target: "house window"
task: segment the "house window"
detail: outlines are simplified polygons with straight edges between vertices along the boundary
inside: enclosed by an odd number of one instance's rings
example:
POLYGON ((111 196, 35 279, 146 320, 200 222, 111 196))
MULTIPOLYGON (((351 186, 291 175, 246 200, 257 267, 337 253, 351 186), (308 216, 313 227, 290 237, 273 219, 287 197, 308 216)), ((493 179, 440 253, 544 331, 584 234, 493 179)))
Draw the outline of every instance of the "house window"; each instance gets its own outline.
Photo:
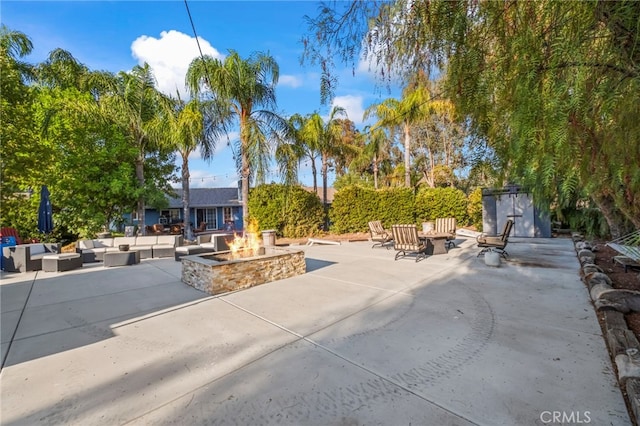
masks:
POLYGON ((206 230, 212 230, 217 229, 217 208, 208 208, 206 209, 196 209, 196 216, 197 224, 195 224, 195 228, 199 226, 202 221, 207 223, 206 230))
POLYGON ((159 224, 173 224, 178 223, 181 221, 180 217, 181 209, 168 209, 160 211, 159 224))
POLYGON ((234 221, 233 215, 233 211, 231 207, 224 207, 223 210, 223 219, 225 224, 229 223, 233 223, 234 221))

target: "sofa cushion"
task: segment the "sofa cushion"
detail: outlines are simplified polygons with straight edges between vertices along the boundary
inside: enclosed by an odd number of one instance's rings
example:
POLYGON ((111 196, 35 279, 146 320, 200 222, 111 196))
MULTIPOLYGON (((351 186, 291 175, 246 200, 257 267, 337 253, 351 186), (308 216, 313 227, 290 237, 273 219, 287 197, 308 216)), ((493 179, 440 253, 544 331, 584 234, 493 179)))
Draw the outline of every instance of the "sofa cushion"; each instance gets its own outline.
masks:
POLYGON ((199 245, 203 248, 211 249, 215 249, 215 243, 207 242, 208 243, 203 243, 199 245))
POLYGON ((78 247, 83 250, 86 249, 91 249, 94 247, 93 240, 82 240, 78 242, 78 247))
POLYGON ((111 248, 105 247, 94 247, 96 248, 87 249, 83 249, 83 253, 102 253, 106 252, 106 251, 111 248))
POLYGON ((114 240, 113 247, 117 247, 120 245, 124 244, 128 244, 130 247, 136 245, 137 241, 136 237, 115 237, 114 240))
POLYGON ((212 234, 206 234, 202 235, 198 235, 197 238, 198 244, 206 243, 210 243, 212 238, 212 234))
POLYGON ((46 252, 45 247, 43 244, 30 244, 30 256, 33 258, 34 255, 42 254, 46 252))
POLYGON ((113 238, 104 238, 102 239, 97 239, 93 240, 94 249, 95 248, 101 248, 112 247, 113 245, 113 238))
POLYGON ((135 245, 138 246, 150 246, 157 243, 157 236, 139 236, 141 237, 137 237, 135 245))
POLYGON ((157 237, 157 244, 168 245, 175 246, 176 244, 177 239, 175 236, 169 235, 161 235, 157 237))

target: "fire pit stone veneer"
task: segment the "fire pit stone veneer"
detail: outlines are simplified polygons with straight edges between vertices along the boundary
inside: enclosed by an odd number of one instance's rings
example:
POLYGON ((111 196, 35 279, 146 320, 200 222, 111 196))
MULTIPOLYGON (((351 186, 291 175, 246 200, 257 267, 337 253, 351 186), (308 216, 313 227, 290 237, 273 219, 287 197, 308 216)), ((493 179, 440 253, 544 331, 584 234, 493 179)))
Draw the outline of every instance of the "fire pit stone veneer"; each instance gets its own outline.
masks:
POLYGON ((213 295, 242 289, 306 273, 306 267, 303 250, 286 249, 266 247, 265 254, 232 259, 230 252, 219 252, 182 257, 182 281, 187 284, 197 289, 213 295))

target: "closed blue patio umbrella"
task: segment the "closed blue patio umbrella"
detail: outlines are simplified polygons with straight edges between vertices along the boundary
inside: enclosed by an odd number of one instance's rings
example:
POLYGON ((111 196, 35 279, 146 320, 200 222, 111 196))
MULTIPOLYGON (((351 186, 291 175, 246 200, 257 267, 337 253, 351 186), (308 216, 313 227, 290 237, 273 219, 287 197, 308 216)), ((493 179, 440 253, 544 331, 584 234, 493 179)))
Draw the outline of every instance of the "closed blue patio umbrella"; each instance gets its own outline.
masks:
POLYGON ((48 189, 46 185, 43 185, 41 189, 41 196, 39 208, 38 213, 38 228, 40 232, 47 234, 53 231, 53 227, 52 212, 52 208, 50 200, 50 194, 48 189))

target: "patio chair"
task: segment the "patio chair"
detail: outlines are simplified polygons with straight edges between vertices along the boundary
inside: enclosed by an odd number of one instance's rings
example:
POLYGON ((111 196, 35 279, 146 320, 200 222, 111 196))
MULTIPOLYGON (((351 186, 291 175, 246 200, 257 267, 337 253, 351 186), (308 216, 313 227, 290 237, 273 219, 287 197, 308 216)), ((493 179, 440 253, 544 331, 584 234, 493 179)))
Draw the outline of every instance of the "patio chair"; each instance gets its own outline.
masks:
POLYGON ((397 251, 395 258, 396 261, 401 257, 407 256, 415 253, 416 257, 415 261, 417 262, 422 258, 426 258, 427 243, 419 238, 417 227, 414 223, 413 225, 392 225, 392 233, 394 250, 397 251))
POLYGON ((205 232, 206 230, 207 223, 205 222, 200 222, 200 224, 198 228, 194 228, 193 231, 194 234, 205 232))
POLYGON ((448 248, 455 247, 456 229, 457 222, 455 217, 450 217, 448 218, 436 218, 435 225, 435 233, 441 233, 448 234, 446 238, 446 243, 448 248))
POLYGON ((390 232, 384 229, 381 221, 377 220, 368 222, 372 242, 375 242, 371 248, 378 246, 384 247, 386 244, 386 248, 389 249, 388 243, 392 242, 393 238, 390 232))
POLYGON ((624 268, 625 272, 627 272, 628 268, 640 268, 640 230, 636 230, 636 231, 606 243, 606 246, 608 246, 621 254, 618 256, 614 256, 613 260, 617 263, 621 264, 624 268))
POLYGON ((478 253, 477 257, 484 254, 489 251, 497 251, 502 257, 507 258, 508 254, 505 249, 508 243, 508 239, 514 224, 514 220, 510 219, 505 222, 505 224, 502 233, 497 236, 487 236, 483 233, 476 238, 478 245, 482 250, 478 253))
POLYGON ((4 227, 0 228, 0 237, 14 237, 16 241, 17 244, 22 244, 22 241, 16 229, 11 227, 4 227))
POLYGON ((152 233, 155 234, 164 234, 164 229, 165 229, 163 224, 158 223, 153 225, 152 226, 152 233))

